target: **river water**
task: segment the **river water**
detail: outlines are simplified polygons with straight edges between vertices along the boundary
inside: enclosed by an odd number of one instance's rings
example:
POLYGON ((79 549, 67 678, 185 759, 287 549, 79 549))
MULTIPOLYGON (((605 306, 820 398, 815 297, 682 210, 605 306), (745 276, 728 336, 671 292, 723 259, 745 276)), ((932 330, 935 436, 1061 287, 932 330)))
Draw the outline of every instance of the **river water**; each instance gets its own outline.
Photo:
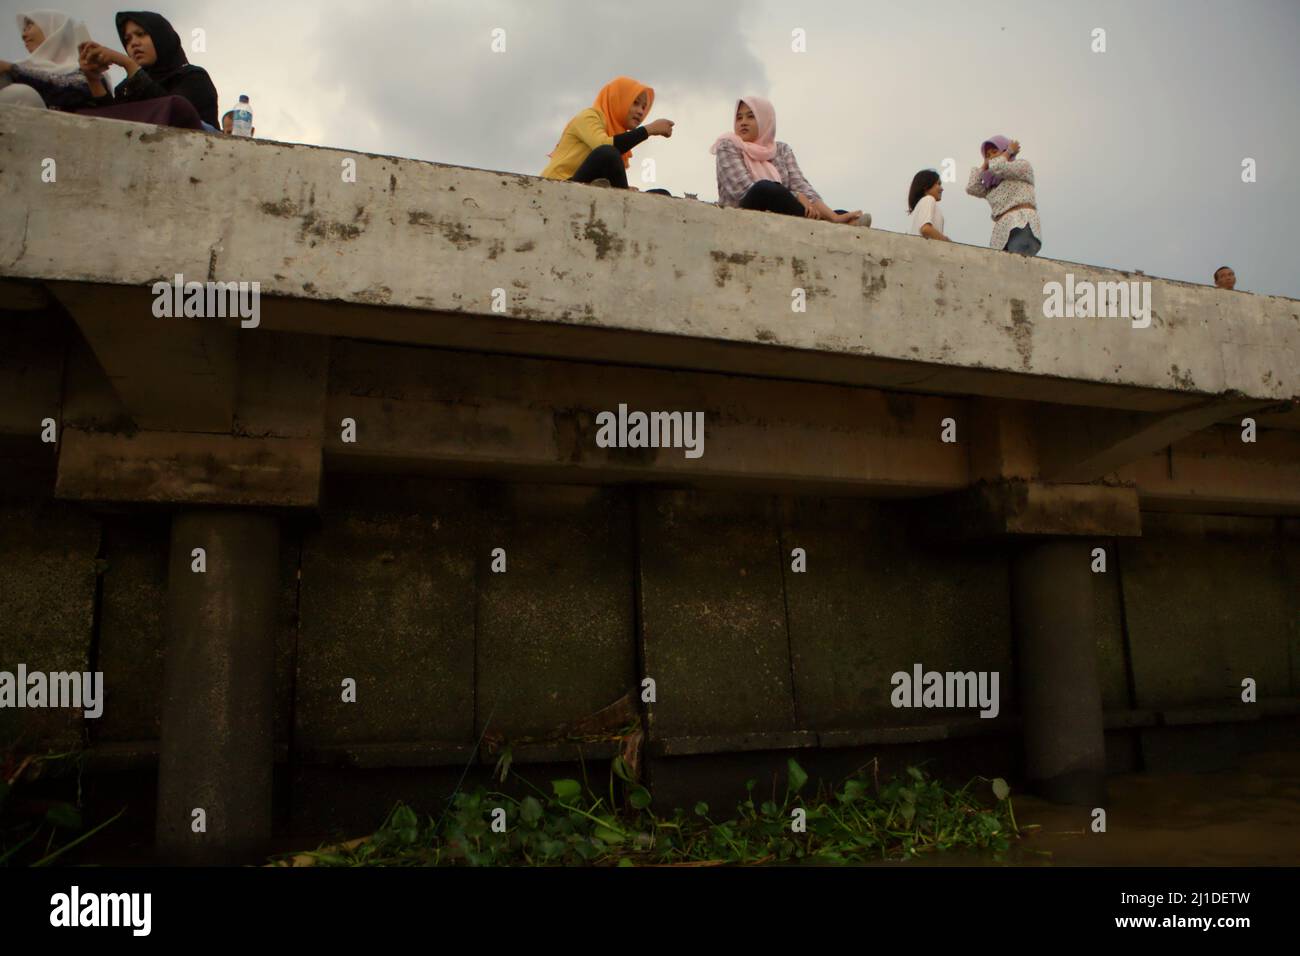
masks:
POLYGON ((1003 861, 990 855, 966 852, 928 855, 901 865, 1230 866, 1300 866, 1300 753, 1273 753, 1244 756, 1236 770, 1217 772, 1177 774, 1126 773, 1107 778, 1109 793, 1105 833, 1092 832, 1092 808, 1059 806, 1028 796, 1011 794, 1017 823, 1028 832, 1003 861))

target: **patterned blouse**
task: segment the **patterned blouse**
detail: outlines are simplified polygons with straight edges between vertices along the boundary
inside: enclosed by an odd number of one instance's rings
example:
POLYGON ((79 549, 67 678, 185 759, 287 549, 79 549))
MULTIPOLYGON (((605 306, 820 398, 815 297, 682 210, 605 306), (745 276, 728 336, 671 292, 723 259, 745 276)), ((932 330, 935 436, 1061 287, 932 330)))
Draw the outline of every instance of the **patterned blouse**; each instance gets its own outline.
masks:
POLYGON ((48 108, 68 111, 93 105, 89 84, 83 73, 75 69, 58 73, 52 73, 31 69, 24 62, 11 64, 10 72, 13 82, 29 85, 39 93, 48 108))
MULTIPOLYGON (((732 142, 725 141, 717 145, 716 155, 718 206, 739 207, 742 198, 755 181, 745 164, 741 149, 732 142)), ((781 174, 783 183, 793 194, 803 193, 813 203, 822 199, 805 178, 797 163, 792 149, 785 142, 777 142, 772 163, 781 174)))
POLYGON ((1013 229, 1028 226, 1038 240, 1042 242, 1042 232, 1036 208, 1019 209, 998 220, 998 216, 1007 210, 1025 203, 1036 205, 1033 168, 1026 160, 1009 160, 998 156, 989 160, 989 170, 1003 180, 990 190, 982 182, 983 171, 979 166, 972 168, 966 190, 969 195, 988 199, 995 222, 989 247, 1004 250, 1013 229))

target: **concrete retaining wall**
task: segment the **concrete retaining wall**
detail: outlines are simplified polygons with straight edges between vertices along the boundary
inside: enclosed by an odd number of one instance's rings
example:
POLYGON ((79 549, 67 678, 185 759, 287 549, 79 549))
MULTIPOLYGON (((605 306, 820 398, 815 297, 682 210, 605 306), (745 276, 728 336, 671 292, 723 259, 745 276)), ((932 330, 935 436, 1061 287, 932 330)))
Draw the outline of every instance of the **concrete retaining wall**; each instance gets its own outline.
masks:
MULTIPOLYGON (((881 753, 946 754, 938 768, 963 766, 946 741, 963 740, 1000 765, 986 771, 1015 773, 1016 704, 1006 554, 999 545, 939 546, 918 531, 917 504, 621 488, 497 484, 356 475, 330 479, 321 515, 286 536, 276 693, 278 754, 298 769, 291 795, 298 826, 365 825, 348 815, 371 809, 385 786, 422 767, 419 789, 469 761, 490 714, 489 730, 510 740, 540 736, 599 709, 653 676, 658 700, 648 707, 649 764, 664 798, 721 793, 790 751, 823 770, 881 753), (990 722, 969 714, 896 710, 889 705, 890 675, 917 662, 937 670, 999 670, 1002 714, 990 722), (346 768, 369 768, 370 798, 340 799, 336 787, 346 768), (357 703, 342 702, 341 681, 357 680, 357 703), (807 572, 791 571, 791 550, 806 550, 807 572), (505 549, 506 573, 492 572, 491 550, 505 549)), ((1256 738, 1232 727, 1300 695, 1296 671, 1296 522, 1147 515, 1147 537, 1098 544, 1119 557, 1096 587, 1095 629, 1105 705, 1119 765, 1205 765, 1207 746, 1221 763, 1256 738), (1241 676, 1257 678, 1261 703, 1253 712, 1239 702, 1241 676)), ((8 505, 0 529, 0 646, 4 659, 44 670, 86 667, 91 654, 106 675, 108 707, 98 723, 57 711, 5 710, 4 738, 32 748, 69 746, 84 732, 105 766, 152 766, 158 723, 167 522, 145 515, 96 518, 67 505, 8 505), (95 556, 103 540, 98 592, 95 556)), ((573 745, 535 749, 519 744, 519 763, 577 757, 573 745)), ((495 758, 483 753, 480 774, 495 758)))

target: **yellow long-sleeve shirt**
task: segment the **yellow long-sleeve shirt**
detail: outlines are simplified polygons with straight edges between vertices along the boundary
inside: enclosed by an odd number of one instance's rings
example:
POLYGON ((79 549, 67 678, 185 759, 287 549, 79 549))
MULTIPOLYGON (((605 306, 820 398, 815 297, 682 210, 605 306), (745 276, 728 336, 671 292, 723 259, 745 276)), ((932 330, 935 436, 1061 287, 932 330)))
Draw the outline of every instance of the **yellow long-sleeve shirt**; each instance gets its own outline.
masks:
POLYGON ((613 137, 606 132, 605 118, 599 110, 593 107, 584 110, 575 116, 566 127, 551 157, 551 161, 541 173, 544 178, 562 180, 570 179, 590 153, 599 146, 613 144, 613 137))

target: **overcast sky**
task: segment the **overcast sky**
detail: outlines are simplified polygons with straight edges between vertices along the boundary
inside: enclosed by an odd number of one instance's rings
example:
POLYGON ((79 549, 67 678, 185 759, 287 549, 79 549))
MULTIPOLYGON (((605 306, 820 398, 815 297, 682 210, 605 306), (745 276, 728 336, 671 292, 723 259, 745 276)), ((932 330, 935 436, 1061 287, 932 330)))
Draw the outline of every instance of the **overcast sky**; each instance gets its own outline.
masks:
MULTIPOLYGON (((710 144, 730 127, 736 98, 748 92, 769 96, 777 109, 777 138, 792 145, 808 178, 832 206, 870 211, 876 228, 906 231, 906 192, 915 171, 955 160, 957 175, 941 202, 948 235, 960 242, 986 246, 991 229, 987 203, 963 193, 980 141, 998 132, 1018 139, 1035 169, 1045 256, 1206 283, 1221 263, 1235 267, 1239 289, 1300 298, 1300 245, 1294 236, 1300 212, 1300 0, 1121 0, 1083 3, 847 0, 371 0, 363 2, 280 0, 168 0, 162 10, 187 42, 196 27, 206 31, 206 50, 189 56, 213 75, 225 111, 243 91, 251 96, 257 136, 531 174, 540 172, 565 123, 614 75, 632 75, 657 91, 652 116, 675 120, 675 135, 639 146, 633 159, 655 158, 659 186, 712 201, 717 195, 710 144), (1257 182, 1242 183, 1242 161, 1257 163, 1257 182), (790 49, 794 29, 806 31, 806 53, 790 49), (1094 28, 1105 29, 1106 52, 1092 52, 1094 28), (505 29, 505 53, 490 49, 495 28, 505 29)), ((116 45, 112 2, 40 0, 84 19, 96 40, 116 45)), ((0 60, 25 57, 13 16, 25 6, 0 0, 9 32, 0 46, 0 60)))

